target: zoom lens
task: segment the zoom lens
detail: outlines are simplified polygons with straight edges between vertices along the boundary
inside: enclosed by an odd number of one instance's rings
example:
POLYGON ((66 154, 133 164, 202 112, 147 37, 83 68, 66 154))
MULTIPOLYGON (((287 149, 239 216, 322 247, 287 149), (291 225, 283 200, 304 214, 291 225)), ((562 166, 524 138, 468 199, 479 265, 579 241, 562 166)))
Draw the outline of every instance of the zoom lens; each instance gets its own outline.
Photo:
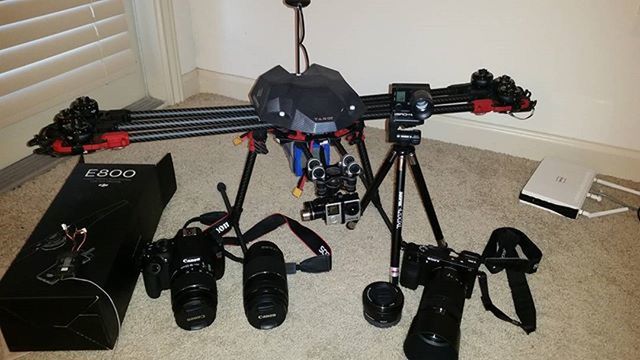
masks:
POLYGON ((456 270, 448 268, 440 268, 435 271, 433 278, 429 280, 428 284, 423 293, 418 311, 413 320, 404 343, 404 351, 408 359, 458 359, 458 355, 460 335, 460 326, 465 299, 465 287, 456 270))
POLYGON ((377 327, 384 328, 390 327, 395 325, 400 321, 402 310, 404 303, 404 297, 400 288, 396 285, 389 282, 383 282, 382 281, 372 283, 365 288, 363 292, 363 308, 365 319, 371 324, 377 327))
POLYGON ((170 283, 169 287, 171 292, 172 307, 177 325, 186 330, 197 330, 211 325, 215 319, 217 306, 217 291, 216 280, 221 277, 224 270, 223 265, 223 259, 218 259, 213 245, 197 228, 181 229, 181 237, 173 241, 172 269, 174 270, 170 277, 170 283))
POLYGON ((269 329, 279 326, 285 320, 288 308, 288 289, 286 275, 286 270, 283 254, 276 245, 268 241, 261 241, 254 244, 246 253, 243 270, 243 295, 245 314, 250 324, 254 327, 260 329, 269 329))
POLYGON ((202 271, 202 272, 177 273, 171 284, 171 289, 172 307, 174 314, 175 321, 180 328, 187 330, 198 330, 206 327, 212 324, 216 317, 217 301, 217 294, 216 279, 212 272, 202 271))

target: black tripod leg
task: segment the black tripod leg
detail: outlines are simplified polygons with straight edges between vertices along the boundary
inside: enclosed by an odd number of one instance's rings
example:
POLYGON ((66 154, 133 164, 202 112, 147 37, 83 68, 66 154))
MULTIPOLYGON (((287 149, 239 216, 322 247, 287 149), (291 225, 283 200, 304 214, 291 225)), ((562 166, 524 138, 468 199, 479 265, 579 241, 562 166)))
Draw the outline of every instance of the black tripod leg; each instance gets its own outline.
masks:
POLYGON ((390 281, 394 284, 398 284, 400 272, 400 253, 402 238, 402 226, 404 202, 404 194, 406 174, 406 157, 405 153, 400 153, 399 155, 396 172, 395 194, 394 201, 394 217, 392 235, 390 261, 390 281))
POLYGON ((368 189, 361 201, 361 214, 363 214, 367 207, 370 202, 372 201, 374 194, 378 194, 379 187, 383 181, 397 157, 398 153, 394 148, 392 148, 375 176, 371 185, 368 189))
POLYGON ((431 200, 425 180, 417 158, 417 157, 413 151, 408 154, 411 168, 416 184, 419 193, 435 238, 438 246, 446 248, 447 244, 444 240, 444 237, 440 226, 437 217, 433 204, 431 200))
POLYGON ((239 187, 236 196, 233 208, 234 212, 234 220, 239 221, 240 216, 243 210, 243 205, 248 187, 251 179, 252 173, 257 155, 256 151, 249 151, 245 163, 239 187))

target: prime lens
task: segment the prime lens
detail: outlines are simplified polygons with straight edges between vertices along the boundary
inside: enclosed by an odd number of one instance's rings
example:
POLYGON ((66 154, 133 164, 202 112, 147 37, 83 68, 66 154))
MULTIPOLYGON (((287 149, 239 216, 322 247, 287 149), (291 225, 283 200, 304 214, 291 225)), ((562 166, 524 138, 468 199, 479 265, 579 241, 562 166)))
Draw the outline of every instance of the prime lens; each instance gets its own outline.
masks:
POLYGON ((413 320, 404 343, 404 352, 408 359, 458 359, 458 355, 460 335, 460 326, 465 299, 465 286, 456 270, 444 267, 435 270, 433 276, 425 287, 417 314, 413 320))
POLYGON ((377 327, 384 328, 390 327, 395 325, 400 321, 402 310, 404 303, 404 297, 400 288, 396 285, 389 282, 383 282, 382 281, 372 283, 365 288, 363 292, 363 310, 365 319, 371 324, 377 327))
POLYGON ((243 298, 245 314, 250 324, 257 329, 269 329, 279 326, 285 320, 288 308, 288 289, 286 275, 286 270, 283 253, 274 243, 267 241, 260 241, 251 246, 245 255, 243 271, 243 298))

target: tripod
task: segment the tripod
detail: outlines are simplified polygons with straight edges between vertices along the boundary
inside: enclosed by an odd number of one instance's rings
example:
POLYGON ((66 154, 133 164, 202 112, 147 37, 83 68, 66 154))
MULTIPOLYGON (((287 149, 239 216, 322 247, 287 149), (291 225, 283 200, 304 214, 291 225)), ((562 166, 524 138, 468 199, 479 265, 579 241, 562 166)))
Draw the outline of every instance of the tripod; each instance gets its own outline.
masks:
POLYGON ((379 187, 385 178, 394 163, 397 161, 395 190, 393 220, 392 234, 391 239, 390 275, 391 283, 398 285, 400 270, 400 251, 402 244, 402 230, 403 224, 404 202, 407 156, 415 182, 431 227, 438 246, 443 247, 447 246, 434 209, 422 171, 415 153, 415 147, 411 144, 404 141, 398 141, 392 147, 390 151, 377 173, 371 185, 367 190, 361 202, 361 210, 363 214, 365 209, 378 193, 379 187))

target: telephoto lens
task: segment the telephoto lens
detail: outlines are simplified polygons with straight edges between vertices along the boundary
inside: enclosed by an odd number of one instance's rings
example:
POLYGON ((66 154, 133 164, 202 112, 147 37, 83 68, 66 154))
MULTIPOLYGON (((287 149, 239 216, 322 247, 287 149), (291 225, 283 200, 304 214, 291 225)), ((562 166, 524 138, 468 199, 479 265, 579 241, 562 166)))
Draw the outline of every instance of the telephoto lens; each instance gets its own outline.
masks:
POLYGON ((250 324, 257 329, 270 329, 281 325, 285 320, 288 308, 288 290, 285 265, 283 253, 274 243, 267 241, 261 241, 252 245, 245 255, 243 271, 243 297, 245 313, 250 324))
POLYGON ((460 332, 460 326, 465 299, 465 286, 457 271, 451 268, 443 267, 436 270, 425 287, 417 313, 413 320, 404 343, 404 352, 408 359, 427 359, 441 360, 458 359, 460 332))
POLYGON ((396 285, 389 282, 383 282, 382 281, 372 283, 365 288, 363 292, 363 310, 365 319, 371 324, 377 327, 384 328, 390 327, 395 325, 400 321, 402 310, 404 303, 404 297, 400 288, 396 285))

